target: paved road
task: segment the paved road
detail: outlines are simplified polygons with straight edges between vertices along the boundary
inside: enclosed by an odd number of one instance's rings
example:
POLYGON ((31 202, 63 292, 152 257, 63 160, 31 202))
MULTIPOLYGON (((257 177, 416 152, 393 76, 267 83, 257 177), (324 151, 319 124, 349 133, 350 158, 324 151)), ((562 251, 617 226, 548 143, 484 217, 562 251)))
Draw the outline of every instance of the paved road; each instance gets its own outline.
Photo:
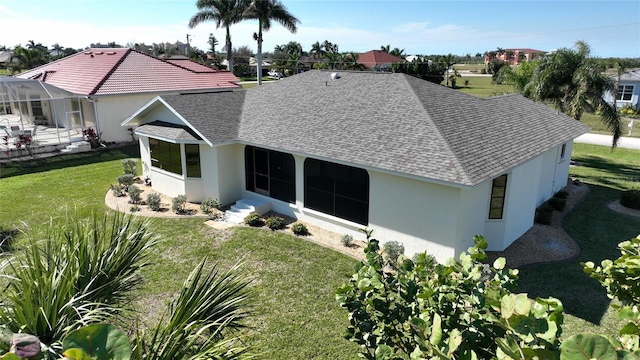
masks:
MULTIPOLYGON (((587 133, 575 139, 575 143, 582 143, 599 145, 610 146, 612 145, 612 135, 607 135, 587 133)), ((622 137, 619 141, 617 146, 621 148, 635 149, 640 150, 640 138, 622 137)))

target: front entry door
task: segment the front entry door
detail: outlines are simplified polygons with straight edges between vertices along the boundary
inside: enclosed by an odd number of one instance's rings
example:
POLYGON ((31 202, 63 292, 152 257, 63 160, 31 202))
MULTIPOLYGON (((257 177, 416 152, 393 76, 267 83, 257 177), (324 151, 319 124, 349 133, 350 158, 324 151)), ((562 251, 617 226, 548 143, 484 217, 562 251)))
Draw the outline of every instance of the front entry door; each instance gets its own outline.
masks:
POLYGON ((269 171, 269 155, 268 151, 262 149, 254 148, 254 158, 255 180, 255 192, 268 196, 270 196, 269 171))

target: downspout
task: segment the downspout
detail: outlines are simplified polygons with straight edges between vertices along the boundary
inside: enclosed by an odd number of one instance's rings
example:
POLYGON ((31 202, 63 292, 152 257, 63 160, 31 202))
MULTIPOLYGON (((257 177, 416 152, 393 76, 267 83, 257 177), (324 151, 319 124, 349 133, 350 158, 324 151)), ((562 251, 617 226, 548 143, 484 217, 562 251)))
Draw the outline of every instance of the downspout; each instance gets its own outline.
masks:
POLYGON ((93 108, 94 112, 96 127, 96 133, 97 133, 99 137, 101 133, 100 129, 98 112, 97 105, 98 99, 93 99, 93 98, 89 96, 85 96, 85 99, 91 103, 93 104, 93 108))

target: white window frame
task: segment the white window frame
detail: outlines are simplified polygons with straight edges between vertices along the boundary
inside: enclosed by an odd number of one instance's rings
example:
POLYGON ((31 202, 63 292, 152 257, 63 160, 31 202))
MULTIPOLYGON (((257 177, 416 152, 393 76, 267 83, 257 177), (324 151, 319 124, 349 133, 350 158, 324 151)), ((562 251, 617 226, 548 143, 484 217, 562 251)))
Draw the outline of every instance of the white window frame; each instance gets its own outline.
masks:
POLYGON ((616 96, 616 100, 619 101, 631 101, 633 96, 634 86, 635 85, 620 85, 619 84, 618 89, 616 96), (627 100, 625 97, 628 96, 627 100))

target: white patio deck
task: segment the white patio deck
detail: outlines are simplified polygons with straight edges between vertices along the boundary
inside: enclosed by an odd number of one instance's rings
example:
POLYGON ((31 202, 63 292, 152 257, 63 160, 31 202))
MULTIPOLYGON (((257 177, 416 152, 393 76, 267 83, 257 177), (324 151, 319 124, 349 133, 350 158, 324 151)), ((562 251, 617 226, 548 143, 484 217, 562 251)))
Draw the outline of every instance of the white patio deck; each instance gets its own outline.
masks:
POLYGON ((66 148, 68 145, 84 141, 82 133, 82 129, 75 129, 59 128, 32 124, 25 121, 21 123, 19 115, 0 115, 0 158, 8 158, 25 155, 29 152, 23 147, 17 150, 15 143, 20 134, 31 134, 32 138, 31 149, 32 154, 47 152, 54 152, 66 148))

